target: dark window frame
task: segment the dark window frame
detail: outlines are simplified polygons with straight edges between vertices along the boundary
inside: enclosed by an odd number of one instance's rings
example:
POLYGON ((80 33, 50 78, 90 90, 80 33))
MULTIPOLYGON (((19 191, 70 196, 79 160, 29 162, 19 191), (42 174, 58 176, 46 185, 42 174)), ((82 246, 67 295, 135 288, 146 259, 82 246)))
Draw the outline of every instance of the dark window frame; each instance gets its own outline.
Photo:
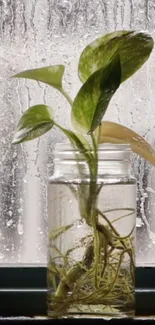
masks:
MULTIPOLYGON (((0 267, 0 317, 21 316, 33 317, 38 316, 46 316, 46 295, 47 291, 46 280, 46 267, 17 267, 0 267)), ((146 316, 155 314, 155 269, 152 267, 136 267, 136 316, 146 316)))

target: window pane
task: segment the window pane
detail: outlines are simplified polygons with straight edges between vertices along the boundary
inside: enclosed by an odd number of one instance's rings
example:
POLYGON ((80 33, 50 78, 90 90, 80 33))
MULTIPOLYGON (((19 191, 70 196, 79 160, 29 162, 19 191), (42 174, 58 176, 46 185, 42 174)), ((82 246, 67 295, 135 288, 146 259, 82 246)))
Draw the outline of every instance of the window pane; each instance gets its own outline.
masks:
MULTIPOLYGON (((81 85, 76 74, 79 55, 83 48, 93 39, 109 31, 124 29, 147 30, 154 36, 155 24, 155 7, 154 0, 95 0, 15 0, 0 0, 0 139, 0 211, 1 215, 0 222, 0 263, 23 263, 30 264, 46 262, 46 234, 47 224, 46 187, 48 176, 53 169, 53 150, 55 143, 65 139, 58 131, 54 130, 40 139, 18 146, 12 146, 11 141, 16 123, 23 112, 31 105, 45 102, 52 105, 55 112, 55 118, 65 126, 70 127, 70 109, 67 102, 57 92, 42 84, 26 80, 17 80, 9 78, 15 73, 31 68, 62 63, 66 65, 64 85, 73 98, 81 85)), ((126 125, 145 136, 154 143, 155 136, 154 132, 155 124, 154 111, 155 63, 155 54, 153 53, 149 61, 133 78, 122 85, 113 99, 106 115, 106 119, 117 121, 126 125)), ((154 169, 141 159, 136 158, 134 166, 138 181, 137 257, 137 264, 155 263, 154 244, 155 246, 154 234, 149 231, 155 232, 154 210, 155 180, 154 169)))

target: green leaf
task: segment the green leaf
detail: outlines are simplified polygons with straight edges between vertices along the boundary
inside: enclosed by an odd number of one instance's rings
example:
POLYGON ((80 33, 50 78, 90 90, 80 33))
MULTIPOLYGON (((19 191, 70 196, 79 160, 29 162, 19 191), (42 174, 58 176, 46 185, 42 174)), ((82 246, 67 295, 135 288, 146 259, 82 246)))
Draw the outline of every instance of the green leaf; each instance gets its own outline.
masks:
POLYGON ((31 107, 24 113, 19 122, 16 129, 14 137, 12 143, 15 144, 31 140, 38 137, 42 135, 48 131, 52 128, 54 124, 53 117, 52 109, 48 106, 44 105, 36 105, 32 107, 31 107))
POLYGON ((122 70, 122 75, 121 82, 125 81, 128 78, 134 74, 145 62, 148 59, 153 48, 154 43, 152 37, 146 33, 130 31, 118 31, 106 35, 102 37, 97 39, 91 43, 85 48, 80 57, 78 70, 79 72, 79 77, 82 82, 84 82, 96 71, 106 66, 116 52, 120 55, 121 66, 122 70))
POLYGON ((88 140, 81 134, 74 133, 73 131, 66 129, 61 126, 57 123, 55 121, 55 126, 57 126, 68 138, 74 147, 78 149, 80 153, 82 153, 88 163, 90 169, 94 167, 94 157, 92 151, 92 149, 88 140))
POLYGON ((61 91, 62 87, 62 80, 64 72, 64 68, 65 69, 63 65, 53 65, 55 66, 50 66, 41 68, 24 71, 20 73, 13 76, 13 77, 22 78, 32 79, 38 81, 45 83, 61 91))
POLYGON ((73 103, 72 112, 72 121, 73 125, 76 129, 82 133, 92 132, 100 123, 105 112, 108 106, 110 100, 115 92, 119 86, 121 81, 121 69, 119 55, 116 55, 107 66, 97 71, 92 75, 89 78, 81 88, 76 97, 73 103))
POLYGON ((17 126, 13 140, 12 144, 20 143, 22 142, 31 140, 40 136, 51 129, 54 125, 60 129, 69 139, 73 145, 77 148, 78 148, 81 153, 84 153, 85 157, 89 158, 89 153, 87 152, 91 151, 91 149, 90 145, 86 138, 71 131, 64 128, 54 121, 52 109, 48 106, 44 105, 36 105, 34 106, 29 108, 22 116, 17 126))
POLYGON ((55 126, 57 126, 68 138, 73 145, 75 147, 79 149, 79 151, 85 155, 86 159, 89 159, 90 157, 91 148, 89 143, 88 141, 83 135, 75 133, 72 131, 64 128, 57 123, 55 121, 55 126))

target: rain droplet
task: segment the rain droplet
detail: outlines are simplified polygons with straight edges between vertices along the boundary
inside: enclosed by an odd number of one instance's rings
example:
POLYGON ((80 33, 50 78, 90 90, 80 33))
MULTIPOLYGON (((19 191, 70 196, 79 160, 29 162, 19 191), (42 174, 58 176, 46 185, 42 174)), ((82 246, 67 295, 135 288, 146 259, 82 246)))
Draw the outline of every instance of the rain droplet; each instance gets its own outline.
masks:
POLYGON ((152 193, 155 194, 155 190, 151 189, 153 188, 147 187, 146 189, 147 191, 152 193))
POLYGON ((8 228, 9 227, 13 224, 13 219, 9 219, 11 220, 8 220, 6 224, 8 228))
POLYGON ((17 152, 14 152, 13 154, 13 158, 16 158, 17 156, 17 152))
POLYGON ((22 235, 24 231, 23 230, 23 225, 20 221, 17 226, 17 230, 19 235, 22 235))
POLYGON ((154 233, 151 231, 149 231, 149 236, 152 241, 153 244, 155 244, 155 233, 154 233))
POLYGON ((144 226, 144 223, 141 218, 136 218, 136 227, 140 228, 143 224, 144 226))
POLYGON ((21 208, 20 207, 17 211, 19 212, 17 213, 22 213, 23 209, 21 208))

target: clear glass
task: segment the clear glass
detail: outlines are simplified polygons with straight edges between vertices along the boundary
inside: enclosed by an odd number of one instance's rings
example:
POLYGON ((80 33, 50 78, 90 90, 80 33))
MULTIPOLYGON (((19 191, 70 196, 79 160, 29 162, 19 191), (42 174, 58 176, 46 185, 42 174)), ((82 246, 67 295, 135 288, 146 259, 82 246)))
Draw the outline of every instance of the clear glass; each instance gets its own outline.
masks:
POLYGON ((96 181, 90 179, 88 170, 85 162, 80 154, 68 147, 63 145, 58 147, 55 153, 55 173, 50 179, 48 193, 49 234, 48 253, 48 316, 53 318, 70 317, 133 317, 135 308, 135 234, 136 212, 136 181, 130 174, 130 160, 131 152, 129 146, 126 145, 100 146, 99 153, 98 176, 96 181))

